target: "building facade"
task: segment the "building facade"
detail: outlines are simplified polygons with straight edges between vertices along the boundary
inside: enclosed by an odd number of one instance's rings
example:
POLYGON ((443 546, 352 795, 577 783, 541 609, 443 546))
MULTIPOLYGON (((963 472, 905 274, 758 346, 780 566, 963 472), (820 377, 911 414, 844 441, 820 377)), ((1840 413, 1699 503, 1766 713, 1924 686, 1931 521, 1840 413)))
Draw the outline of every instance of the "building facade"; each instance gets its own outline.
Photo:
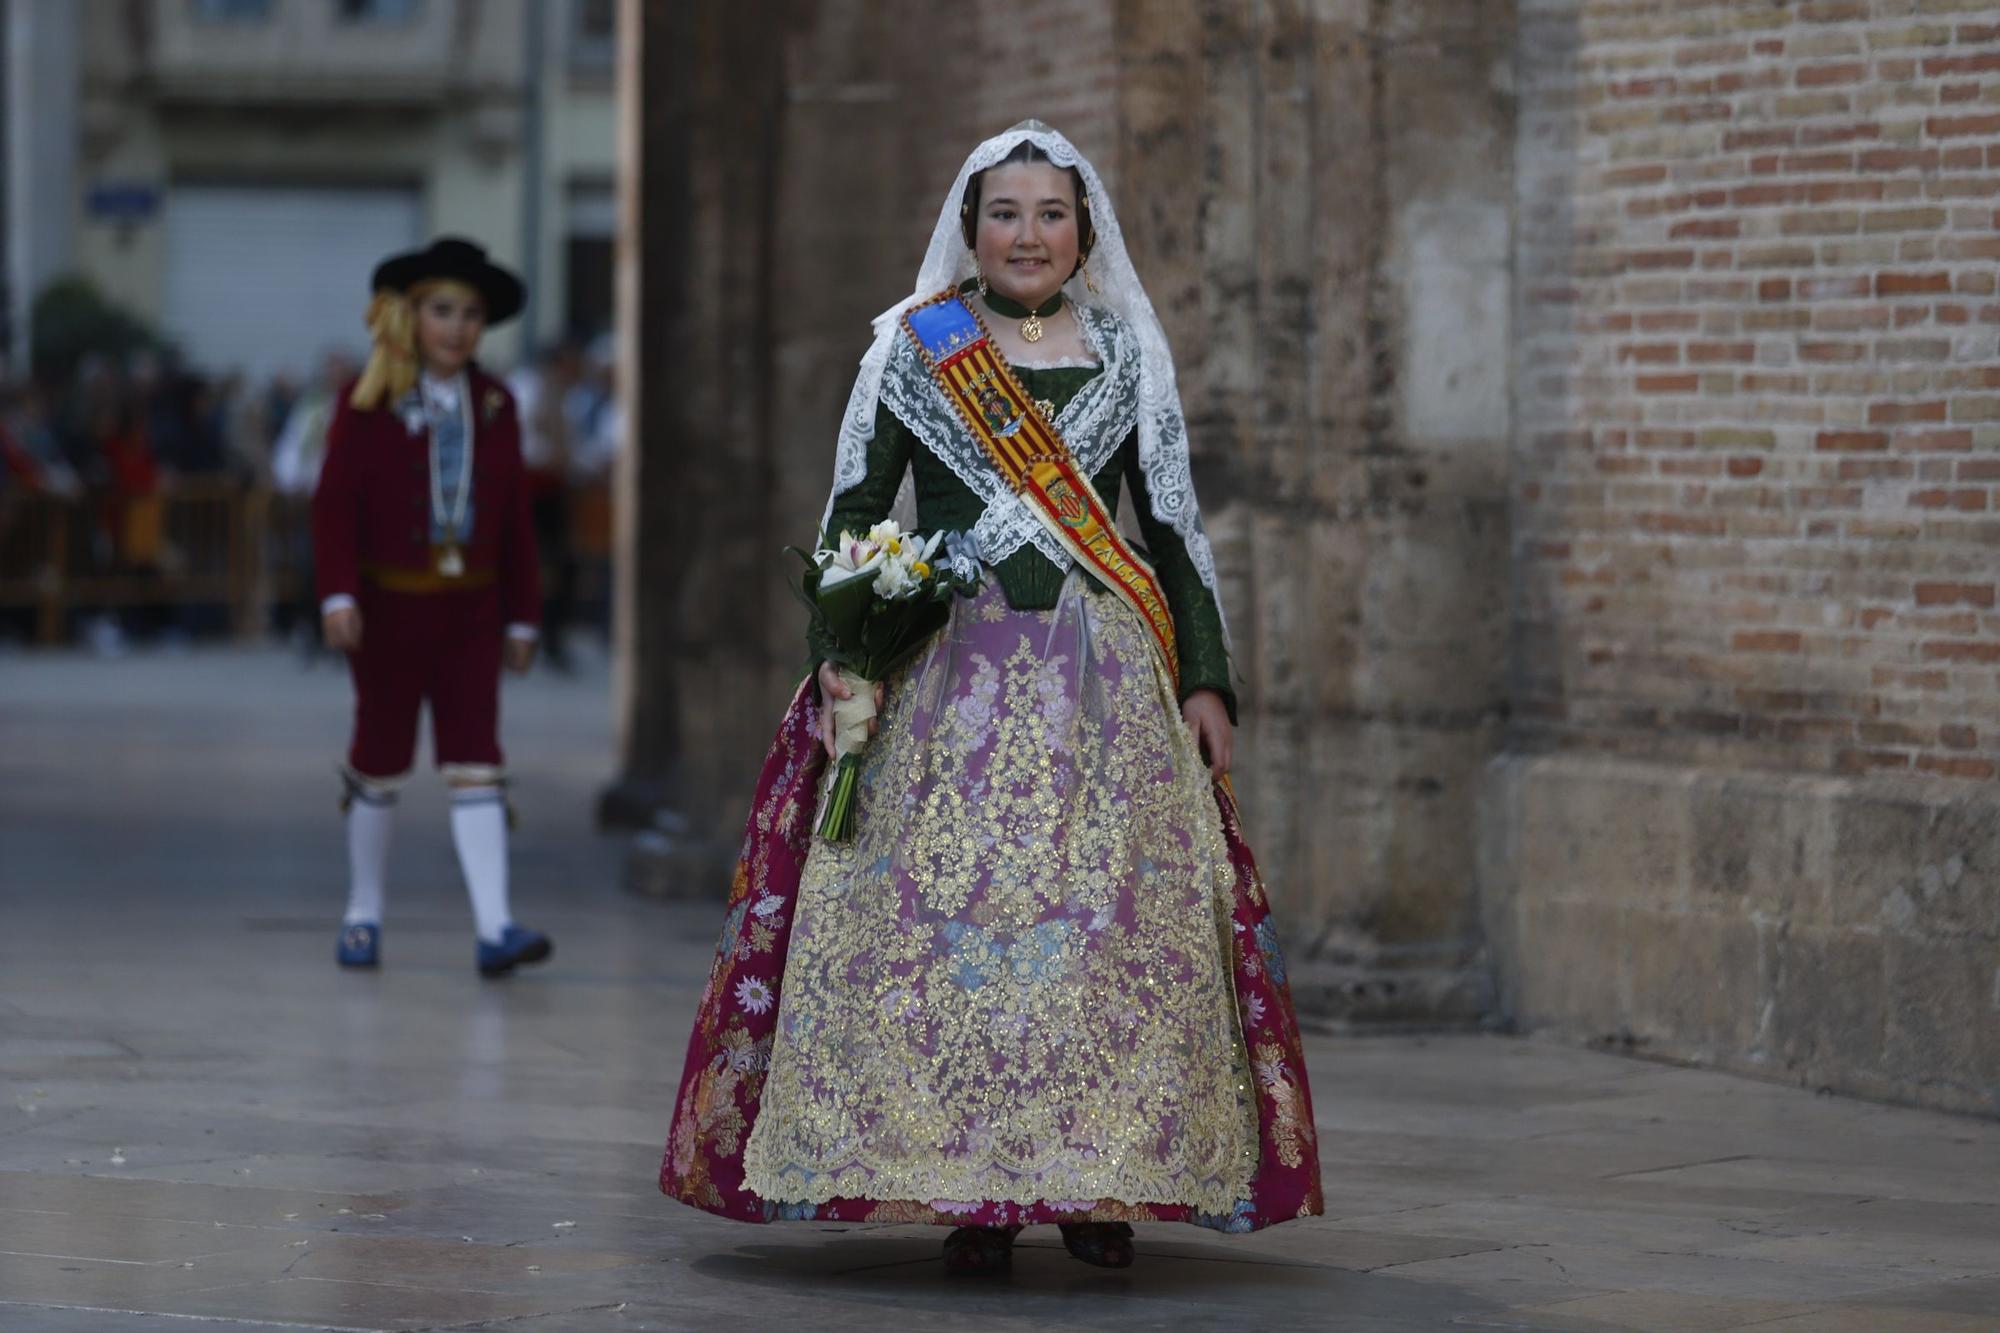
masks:
POLYGON ((1209 0, 1035 0, 945 15, 914 5, 661 6, 626 0, 631 368, 636 446, 626 458, 622 699, 626 786, 664 810, 647 845, 666 888, 720 893, 701 861, 725 860, 767 736, 803 657, 777 550, 810 534, 825 497, 835 423, 874 314, 907 291, 942 190, 971 145, 1028 115, 1062 127, 1107 174, 1134 257, 1172 340, 1244 688, 1236 786, 1283 927, 1300 1007, 1336 1022, 1488 1022, 1853 1092, 1985 1113, 2000 1111, 2000 655, 2000 309, 1995 293, 2000 27, 1981 0, 1355 0, 1308 6, 1209 0))
POLYGON ((72 270, 168 335, 192 364, 211 373, 299 374, 331 343, 359 346, 368 267, 383 254, 444 232, 472 235, 528 277, 535 301, 527 322, 496 334, 488 354, 499 365, 517 360, 525 342, 609 329, 614 180, 611 4, 577 0, 9 0, 13 25, 51 50, 68 41, 75 57, 45 77, 70 80, 71 103, 17 85, 9 123, 58 163, 33 167, 34 210, 16 247, 40 248, 22 273, 31 287, 72 270))
POLYGON ((3 346, 10 363, 25 365, 28 312, 36 291, 69 268, 73 257, 80 69, 80 15, 74 7, 54 0, 3 0, 4 61, 0 67, 0 157, 4 157, 4 191, 0 193, 0 233, 4 233, 5 336, 3 346))
POLYGON ((1505 1011, 1520 1021, 1627 1048, 1960 1110, 2000 1112, 2000 485, 2000 13, 1969 0, 1698 4, 1543 0, 1520 4, 1516 205, 1510 746, 1490 775, 1483 886, 1505 1011))

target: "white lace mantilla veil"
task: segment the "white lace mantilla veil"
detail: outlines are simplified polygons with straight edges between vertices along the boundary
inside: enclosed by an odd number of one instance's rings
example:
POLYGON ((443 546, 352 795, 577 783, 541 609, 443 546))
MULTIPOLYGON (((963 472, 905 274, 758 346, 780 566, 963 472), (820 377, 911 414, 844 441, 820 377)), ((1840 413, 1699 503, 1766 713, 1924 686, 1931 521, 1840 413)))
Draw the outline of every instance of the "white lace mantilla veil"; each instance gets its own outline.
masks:
POLYGON ((1022 142, 1031 142, 1059 167, 1075 167, 1083 178, 1096 241, 1088 256, 1090 273, 1100 291, 1091 295, 1080 276, 1064 284, 1065 299, 1110 312, 1126 324, 1140 355, 1138 417, 1140 462, 1155 517, 1180 535, 1200 577, 1221 608, 1212 549, 1202 524, 1192 482, 1188 440, 1171 351, 1161 324, 1131 262, 1113 206, 1098 173, 1065 136, 1037 120, 1027 120, 980 144, 967 158, 945 198, 912 293, 873 319, 873 342, 863 358, 838 434, 833 488, 820 524, 824 530, 837 496, 863 481, 886 369, 896 342, 904 337, 899 321, 908 308, 973 275, 973 258, 962 240, 960 205, 971 177, 1000 163, 1022 142))

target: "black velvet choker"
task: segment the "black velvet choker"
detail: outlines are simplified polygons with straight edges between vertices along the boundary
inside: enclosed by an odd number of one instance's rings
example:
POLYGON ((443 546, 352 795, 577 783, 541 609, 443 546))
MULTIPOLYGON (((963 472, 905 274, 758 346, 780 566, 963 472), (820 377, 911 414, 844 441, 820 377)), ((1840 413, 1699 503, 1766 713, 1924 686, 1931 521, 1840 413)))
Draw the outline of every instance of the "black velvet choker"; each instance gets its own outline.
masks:
POLYGON ((1007 298, 985 286, 982 280, 981 299, 995 314, 1020 320, 1020 334, 1027 343, 1037 343, 1044 335, 1043 317, 1057 313, 1063 307, 1063 295, 1059 287, 1050 299, 1037 309, 1032 310, 1020 303, 1007 298))
POLYGON ((1031 310, 1023 304, 1010 299, 989 288, 982 296, 982 300, 997 314, 1010 318, 1025 319, 1030 317, 1045 318, 1058 312, 1062 307, 1064 299, 1062 291, 1058 289, 1050 299, 1039 307, 1031 310))

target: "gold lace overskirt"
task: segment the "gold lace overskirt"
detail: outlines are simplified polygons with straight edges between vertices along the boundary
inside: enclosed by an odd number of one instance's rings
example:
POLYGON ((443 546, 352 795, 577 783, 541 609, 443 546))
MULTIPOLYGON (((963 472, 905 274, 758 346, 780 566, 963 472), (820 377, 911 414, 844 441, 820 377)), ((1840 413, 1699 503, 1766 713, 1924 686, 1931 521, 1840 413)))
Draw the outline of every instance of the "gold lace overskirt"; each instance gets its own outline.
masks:
POLYGON ((842 846, 815 841, 804 870, 785 975, 767 980, 780 1011, 768 1077, 745 1153, 745 1182, 762 1198, 812 1204, 839 1197, 952 1203, 1090 1201, 1179 1204, 1223 1214, 1245 1195, 1258 1158, 1252 1083, 1230 984, 1229 906, 1233 874, 1208 776, 1138 615, 1073 575, 1054 611, 1012 611, 996 586, 958 603, 948 629, 890 688, 880 730, 865 755, 855 840, 842 846))

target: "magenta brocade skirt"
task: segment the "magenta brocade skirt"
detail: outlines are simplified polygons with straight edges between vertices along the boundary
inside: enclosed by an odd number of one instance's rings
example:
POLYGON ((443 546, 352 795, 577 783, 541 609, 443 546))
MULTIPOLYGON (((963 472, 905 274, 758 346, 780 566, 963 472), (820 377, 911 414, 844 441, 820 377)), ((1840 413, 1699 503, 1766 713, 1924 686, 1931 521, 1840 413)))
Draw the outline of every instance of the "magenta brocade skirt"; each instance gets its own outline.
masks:
POLYGON ((1012 611, 993 585, 956 607, 950 627, 896 680, 863 772, 855 842, 834 848, 811 836, 825 765, 810 686, 795 695, 763 766, 730 893, 723 933, 693 1028, 660 1176, 664 1193, 727 1218, 996 1226, 1095 1221, 1176 1221, 1237 1233, 1323 1211, 1318 1153, 1299 1035, 1264 891, 1228 789, 1206 782, 1137 614, 1073 580, 1054 611, 1012 611))

